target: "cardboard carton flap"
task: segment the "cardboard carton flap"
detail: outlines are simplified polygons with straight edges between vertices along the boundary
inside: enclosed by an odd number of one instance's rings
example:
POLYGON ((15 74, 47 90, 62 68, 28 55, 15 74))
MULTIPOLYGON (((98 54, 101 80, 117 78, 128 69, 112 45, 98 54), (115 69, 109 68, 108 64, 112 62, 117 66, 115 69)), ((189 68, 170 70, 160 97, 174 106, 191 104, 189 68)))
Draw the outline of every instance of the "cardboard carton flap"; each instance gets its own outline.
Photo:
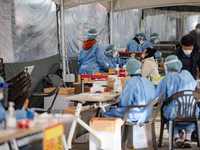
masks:
MULTIPOLYGON (((69 95, 73 93, 74 93, 75 89, 76 88, 68 88, 60 87, 58 95, 69 95)), ((44 93, 48 93, 55 89, 55 87, 50 87, 52 88, 44 88, 44 93)))
POLYGON ((120 127, 124 124, 124 121, 120 118, 93 118, 89 121, 91 122, 89 123, 91 128, 97 131, 104 131, 111 132, 115 132, 116 129, 120 127))
MULTIPOLYGON (((74 114, 75 116, 76 107, 67 107, 69 108, 64 108, 62 112, 62 114, 74 114)), ((83 108, 82 107, 81 112, 84 111, 91 109, 89 108, 83 108)))

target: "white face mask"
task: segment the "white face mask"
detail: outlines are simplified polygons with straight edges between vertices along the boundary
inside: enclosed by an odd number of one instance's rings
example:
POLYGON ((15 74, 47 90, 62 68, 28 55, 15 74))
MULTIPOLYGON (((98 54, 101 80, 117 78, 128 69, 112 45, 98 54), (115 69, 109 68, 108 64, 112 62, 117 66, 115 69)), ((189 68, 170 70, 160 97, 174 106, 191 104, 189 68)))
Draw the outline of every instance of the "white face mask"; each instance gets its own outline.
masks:
POLYGON ((183 50, 184 54, 188 56, 189 55, 192 53, 192 50, 183 50))
POLYGON ((160 41, 157 39, 155 39, 154 42, 156 44, 160 41))
POLYGON ((146 55, 142 54, 142 58, 146 57, 144 56, 146 55))
POLYGON ((195 30, 198 32, 196 33, 200 33, 200 29, 195 30))
POLYGON ((116 51, 113 55, 113 57, 117 57, 118 56, 118 52, 116 51))
POLYGON ((4 98, 3 93, 0 93, 0 101, 4 98))
POLYGON ((141 46, 144 42, 144 40, 140 40, 140 44, 141 46))

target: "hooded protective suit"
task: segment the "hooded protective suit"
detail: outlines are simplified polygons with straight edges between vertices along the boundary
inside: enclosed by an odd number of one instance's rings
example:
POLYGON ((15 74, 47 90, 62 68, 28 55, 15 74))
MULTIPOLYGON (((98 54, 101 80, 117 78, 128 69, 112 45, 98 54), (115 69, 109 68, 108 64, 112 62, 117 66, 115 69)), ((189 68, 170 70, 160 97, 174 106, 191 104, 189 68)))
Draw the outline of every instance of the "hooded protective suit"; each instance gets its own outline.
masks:
MULTIPOLYGON (((141 49, 142 51, 143 53, 145 49, 148 48, 154 48, 154 44, 152 42, 148 41, 144 43, 141 49)), ((155 57, 156 59, 160 57, 160 53, 158 51, 155 53, 155 57)))
MULTIPOLYGON (((104 60, 104 54, 103 47, 99 44, 97 43, 89 44, 93 41, 85 41, 82 47, 81 47, 78 59, 79 70, 79 74, 85 73, 83 74, 88 75, 92 75, 94 73, 98 73, 100 72, 100 68, 104 70, 108 70, 109 69, 105 61, 101 61, 104 60), (86 45, 91 45, 89 46, 84 46, 86 45)), ((92 40, 95 41, 97 40, 92 40)))
POLYGON ((139 45, 134 39, 131 39, 127 44, 126 48, 128 51, 129 52, 142 52, 141 49, 140 43, 139 45))
MULTIPOLYGON (((192 75, 186 70, 183 70, 179 73, 170 72, 161 80, 156 89, 156 97, 160 95, 163 91, 166 91, 164 98, 164 101, 172 95, 178 92, 185 90, 195 90, 197 83, 194 79, 192 75)), ((166 118, 170 120, 174 120, 176 118, 178 111, 178 103, 175 101, 172 102, 163 108, 164 114, 163 114, 166 118)), ((181 125, 183 124, 177 124, 176 123, 174 132, 176 133, 176 131, 179 127, 179 130, 182 130, 186 128, 189 129, 194 129, 195 131, 195 124, 181 125)), ((197 108, 196 110, 196 116, 198 116, 198 114, 199 110, 197 108)), ((168 124, 167 125, 168 127, 168 124)))

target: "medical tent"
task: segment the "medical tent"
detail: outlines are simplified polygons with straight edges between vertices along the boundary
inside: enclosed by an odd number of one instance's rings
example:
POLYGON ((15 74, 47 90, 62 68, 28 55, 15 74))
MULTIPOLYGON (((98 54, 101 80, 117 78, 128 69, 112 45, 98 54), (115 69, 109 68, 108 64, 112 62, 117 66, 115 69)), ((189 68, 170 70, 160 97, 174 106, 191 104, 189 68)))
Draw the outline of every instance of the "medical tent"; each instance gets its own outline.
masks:
MULTIPOLYGON (((43 82, 45 76, 51 73, 58 73, 60 67, 67 71, 70 67, 70 72, 74 73, 78 71, 77 63, 77 59, 69 58, 68 52, 70 51, 66 45, 67 42, 75 45, 71 53, 73 54, 75 50, 80 43, 76 43, 71 39, 66 39, 65 33, 70 33, 69 37, 73 37, 73 33, 76 33, 76 28, 70 31, 66 30, 66 26, 70 25, 66 19, 64 11, 81 5, 83 11, 89 11, 84 9, 84 5, 89 4, 99 3, 109 11, 109 18, 103 19, 106 17, 93 18, 96 19, 101 19, 105 22, 110 22, 106 29, 101 30, 100 35, 104 32, 101 38, 102 44, 106 45, 114 42, 114 30, 115 32, 114 23, 115 25, 113 14, 117 12, 129 10, 138 9, 140 12, 135 11, 133 17, 142 17, 141 15, 142 9, 171 6, 180 6, 184 5, 191 6, 200 6, 200 0, 150 0, 116 0, 112 1, 102 0, 52 0, 51 4, 49 0, 38 0, 37 4, 31 1, 25 0, 0 0, 1 13, 0 18, 5 21, 0 24, 1 32, 1 38, 0 42, 2 51, 1 56, 4 59, 6 72, 6 78, 10 79, 26 66, 35 65, 35 67, 31 76, 32 84, 29 95, 35 91, 43 91, 43 82), (30 14, 24 13, 25 12, 30 12, 30 14), (26 26, 26 30, 22 29, 26 26), (19 33, 20 37, 17 37, 19 33), (62 65, 60 66, 61 61, 62 65)), ((33 105, 38 107, 42 107, 42 100, 37 100, 33 105)), ((98 8, 100 12, 104 12, 104 16, 107 13, 106 9, 98 8)), ((80 32, 85 32, 78 23, 77 25, 80 32)), ((70 13, 76 13, 73 9, 70 13)), ((122 31, 118 31, 120 36, 121 32, 122 31)), ((79 54, 77 50, 75 54, 79 54)), ((85 40, 80 38, 81 41, 85 40)), ((140 27, 140 24, 136 25, 140 27)), ((119 28, 123 30, 123 27, 119 28)), ((136 24, 137 20, 135 20, 136 24)))

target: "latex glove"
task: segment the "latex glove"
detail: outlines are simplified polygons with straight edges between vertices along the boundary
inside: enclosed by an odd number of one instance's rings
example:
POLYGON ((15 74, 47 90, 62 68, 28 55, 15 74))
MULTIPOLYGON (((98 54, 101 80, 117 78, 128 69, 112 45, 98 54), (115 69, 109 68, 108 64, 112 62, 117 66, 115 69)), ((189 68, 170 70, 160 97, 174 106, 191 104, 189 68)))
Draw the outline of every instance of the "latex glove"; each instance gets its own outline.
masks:
POLYGON ((109 66, 108 62, 107 64, 106 62, 107 68, 109 66))
POLYGON ((160 57, 163 55, 161 54, 163 53, 159 52, 160 53, 160 57))
POLYGON ((135 58, 135 54, 133 52, 131 55, 131 59, 134 59, 135 58))

